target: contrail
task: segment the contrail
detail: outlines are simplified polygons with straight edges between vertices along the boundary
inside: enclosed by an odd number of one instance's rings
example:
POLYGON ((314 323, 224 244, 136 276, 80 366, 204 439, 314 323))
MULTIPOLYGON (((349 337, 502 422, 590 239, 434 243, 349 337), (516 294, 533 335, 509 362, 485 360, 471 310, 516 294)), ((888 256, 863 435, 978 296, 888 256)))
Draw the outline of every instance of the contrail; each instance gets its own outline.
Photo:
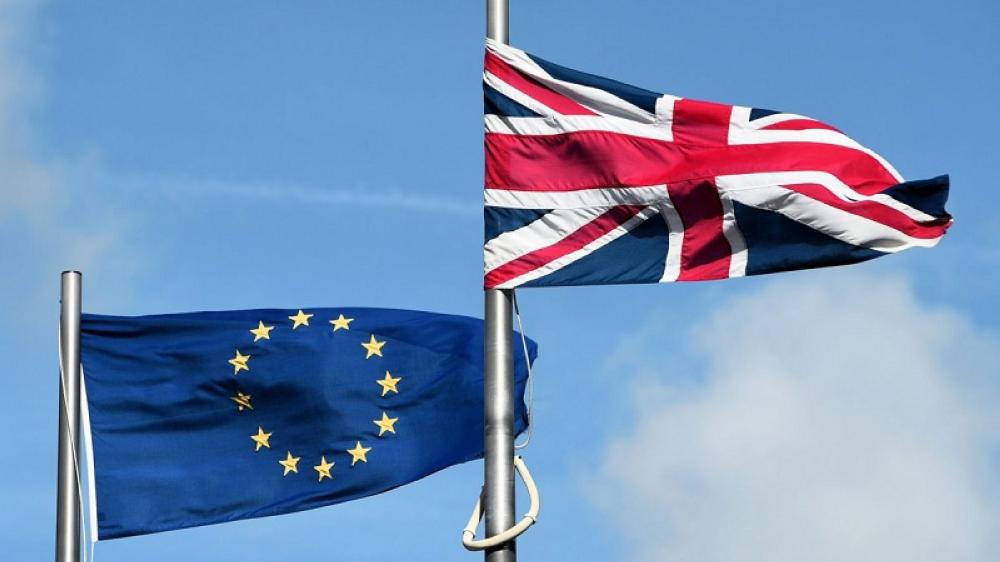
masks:
POLYGON ((386 189, 378 190, 359 188, 351 190, 343 189, 329 189, 298 184, 221 181, 178 177, 138 175, 129 177, 120 184, 142 185, 173 194, 181 193, 188 195, 251 198, 262 200, 338 206, 362 206, 440 214, 476 220, 481 217, 482 206, 453 198, 418 195, 397 189, 386 189))

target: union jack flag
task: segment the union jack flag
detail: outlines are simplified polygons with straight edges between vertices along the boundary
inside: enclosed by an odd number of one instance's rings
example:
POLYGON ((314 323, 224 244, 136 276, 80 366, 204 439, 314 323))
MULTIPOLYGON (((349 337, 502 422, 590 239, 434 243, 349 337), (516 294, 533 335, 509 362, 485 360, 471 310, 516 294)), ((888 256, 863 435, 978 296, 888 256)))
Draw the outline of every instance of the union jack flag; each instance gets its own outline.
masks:
POLYGON ((658 93, 559 66, 506 45, 488 39, 485 60, 485 284, 487 288, 663 282, 709 280, 858 262, 917 246, 934 247, 953 221, 944 209, 949 185, 947 176, 907 183, 886 160, 829 125, 800 115, 686 99, 658 93))

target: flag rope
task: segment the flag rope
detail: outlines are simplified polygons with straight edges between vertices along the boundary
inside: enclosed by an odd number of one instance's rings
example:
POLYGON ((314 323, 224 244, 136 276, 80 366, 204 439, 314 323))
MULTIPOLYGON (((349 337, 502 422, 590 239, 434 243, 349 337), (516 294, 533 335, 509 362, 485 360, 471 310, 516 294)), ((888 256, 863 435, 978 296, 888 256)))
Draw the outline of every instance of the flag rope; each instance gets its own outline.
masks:
POLYGON ((522 534, 536 522, 540 508, 540 496, 536 485, 521 455, 516 455, 513 461, 514 467, 524 483, 529 496, 530 504, 528 512, 523 516, 522 520, 510 528, 493 536, 480 540, 475 540, 476 529, 483 516, 482 507, 482 492, 478 498, 468 522, 463 530, 462 543, 467 550, 476 551, 488 549, 513 540, 522 534))
MULTIPOLYGON (((78 445, 71 432, 66 431, 70 442, 74 465, 74 474, 77 488, 78 498, 78 502, 82 521, 85 508, 83 497, 83 488, 80 474, 81 470, 81 465, 78 454, 78 445)), ((59 363, 60 385, 60 395, 63 409, 68 412, 68 399, 65 388, 65 373, 63 367, 62 335, 61 324, 57 329, 58 355, 59 363)), ((85 524, 83 524, 84 536, 84 542, 87 547, 87 558, 88 562, 93 562, 94 558, 94 545, 96 541, 88 540, 93 531, 85 524)), ((64 429, 60 427, 60 432, 64 429)))

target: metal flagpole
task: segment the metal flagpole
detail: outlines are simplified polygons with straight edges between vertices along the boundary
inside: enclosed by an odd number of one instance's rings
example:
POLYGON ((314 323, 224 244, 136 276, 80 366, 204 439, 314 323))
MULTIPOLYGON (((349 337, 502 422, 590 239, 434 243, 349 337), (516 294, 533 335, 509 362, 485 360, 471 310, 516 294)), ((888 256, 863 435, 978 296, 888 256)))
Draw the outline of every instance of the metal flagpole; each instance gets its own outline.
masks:
POLYGON ((76 271, 64 271, 61 276, 60 359, 60 380, 57 497, 56 546, 55 562, 79 562, 80 542, 80 500, 78 484, 79 426, 80 366, 81 273, 76 271))
MULTIPOLYGON (((514 387, 512 345, 513 336, 512 315, 513 290, 486 289, 485 294, 485 474, 484 497, 485 537, 497 535, 513 526, 515 505, 513 456, 514 452, 513 424, 514 420, 514 387)), ((508 0, 487 0, 487 37, 503 43, 508 43, 508 0)), ((511 540, 495 548, 486 550, 484 559, 488 562, 516 562, 516 541, 511 540)))

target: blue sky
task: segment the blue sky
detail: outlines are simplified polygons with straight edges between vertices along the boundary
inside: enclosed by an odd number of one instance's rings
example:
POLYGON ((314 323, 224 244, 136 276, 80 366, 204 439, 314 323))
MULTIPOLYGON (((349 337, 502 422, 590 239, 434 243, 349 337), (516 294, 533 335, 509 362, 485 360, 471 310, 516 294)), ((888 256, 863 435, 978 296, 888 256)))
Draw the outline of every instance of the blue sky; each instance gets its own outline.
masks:
MULTIPOLYGON (((986 560, 1000 545, 1000 381, 997 370, 1000 263, 995 131, 999 123, 1000 11, 992 2, 515 2, 511 14, 511 43, 562 64, 676 95, 798 112, 832 123, 884 156, 909 179, 951 173, 954 226, 941 245, 852 267, 718 283, 526 290, 519 293, 527 332, 539 342, 535 438, 525 454, 543 493, 542 518, 518 546, 525 560, 846 560, 986 560)), ((53 538, 57 378, 55 353, 59 270, 83 270, 86 311, 118 314, 268 307, 385 306, 481 315, 482 141, 480 73, 484 14, 481 2, 357 2, 69 3, 11 0, 0 5, 0 308, 7 324, 0 342, 5 364, 0 409, 5 444, 0 471, 0 541, 18 561, 51 556, 53 538)), ((394 560, 471 560, 457 540, 481 480, 481 463, 468 463, 383 496, 299 514, 98 544, 97 560, 394 560)))

